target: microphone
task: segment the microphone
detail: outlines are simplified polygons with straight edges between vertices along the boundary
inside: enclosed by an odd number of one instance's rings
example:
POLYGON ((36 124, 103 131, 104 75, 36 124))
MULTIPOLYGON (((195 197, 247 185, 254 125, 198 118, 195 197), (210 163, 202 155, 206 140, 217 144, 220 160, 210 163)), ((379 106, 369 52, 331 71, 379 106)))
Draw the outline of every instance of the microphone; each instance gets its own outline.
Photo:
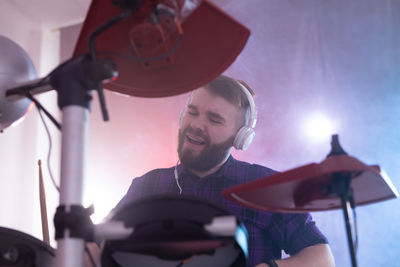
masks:
POLYGON ((18 45, 16 43, 5 37, 0 35, 0 111, 0 133, 6 128, 12 125, 24 116, 29 111, 32 106, 30 100, 26 98, 16 98, 12 100, 6 95, 9 88, 16 85, 36 78, 36 72, 33 64, 27 53, 18 45))

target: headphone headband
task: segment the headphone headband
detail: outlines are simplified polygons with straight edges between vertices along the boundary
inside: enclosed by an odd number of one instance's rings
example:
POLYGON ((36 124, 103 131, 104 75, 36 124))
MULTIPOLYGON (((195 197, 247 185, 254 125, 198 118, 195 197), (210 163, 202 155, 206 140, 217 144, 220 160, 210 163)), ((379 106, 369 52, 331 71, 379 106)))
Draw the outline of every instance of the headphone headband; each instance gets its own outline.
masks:
POLYGON ((246 96, 249 103, 249 112, 250 110, 249 119, 246 125, 246 126, 254 129, 257 121, 257 110, 255 104, 255 102, 253 96, 250 92, 250 90, 247 85, 243 81, 239 80, 236 80, 243 92, 246 96))

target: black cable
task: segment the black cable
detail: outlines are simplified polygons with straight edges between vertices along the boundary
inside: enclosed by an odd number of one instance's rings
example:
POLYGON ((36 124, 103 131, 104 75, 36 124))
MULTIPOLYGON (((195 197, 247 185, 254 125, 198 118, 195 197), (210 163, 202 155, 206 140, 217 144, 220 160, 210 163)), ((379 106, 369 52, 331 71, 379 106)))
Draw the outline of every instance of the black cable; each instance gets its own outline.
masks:
POLYGON ((96 51, 97 54, 101 55, 112 56, 121 58, 135 61, 136 62, 146 62, 157 61, 161 59, 166 58, 172 54, 178 49, 181 44, 183 39, 183 35, 179 35, 178 39, 174 46, 168 51, 159 55, 152 57, 147 58, 143 57, 132 56, 110 51, 96 51))
MULTIPOLYGON (((176 25, 177 29, 175 29, 179 32, 178 39, 170 50, 153 57, 145 58, 147 57, 142 57, 130 56, 110 51, 96 51, 94 45, 94 40, 90 41, 90 52, 93 57, 96 53, 104 55, 113 56, 132 60, 138 62, 144 62, 157 61, 166 58, 175 52, 180 46, 182 42, 183 38, 183 34, 179 29, 180 27, 176 25)), ((160 23, 159 19, 159 15, 162 14, 169 16, 172 18, 176 18, 175 12, 167 9, 155 9, 152 14, 150 18, 154 25, 159 25, 160 23)), ((94 32, 91 34, 94 35, 94 32)), ((100 26, 98 29, 100 30, 100 26)))
POLYGON ((116 23, 126 18, 131 14, 132 10, 130 9, 125 9, 124 11, 119 14, 113 17, 98 27, 90 34, 89 39, 89 52, 92 59, 96 59, 95 43, 95 39, 99 34, 116 23))
POLYGON ((52 139, 50 133, 50 132, 45 121, 41 112, 41 109, 37 106, 36 106, 38 110, 39 115, 41 119, 47 134, 49 142, 49 146, 47 158, 47 166, 50 177, 53 184, 59 193, 60 191, 60 189, 55 180, 51 169, 50 162, 52 146, 52 139))

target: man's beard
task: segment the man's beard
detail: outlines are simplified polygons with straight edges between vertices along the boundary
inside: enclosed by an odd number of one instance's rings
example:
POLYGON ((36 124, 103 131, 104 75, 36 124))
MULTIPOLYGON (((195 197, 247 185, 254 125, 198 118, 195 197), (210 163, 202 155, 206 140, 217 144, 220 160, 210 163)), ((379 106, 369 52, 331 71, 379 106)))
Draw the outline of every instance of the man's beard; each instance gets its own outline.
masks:
POLYGON ((200 132, 196 131, 189 127, 188 127, 182 131, 182 129, 179 130, 178 139, 178 155, 181 162, 185 167, 197 171, 206 171, 216 166, 220 163, 226 158, 229 153, 233 143, 234 136, 230 138, 226 141, 222 143, 216 144, 210 144, 209 138, 200 132), (183 149, 183 145, 186 137, 185 137, 187 132, 190 132, 195 135, 201 136, 205 141, 205 146, 203 150, 198 154, 194 155, 193 151, 189 149, 183 149))

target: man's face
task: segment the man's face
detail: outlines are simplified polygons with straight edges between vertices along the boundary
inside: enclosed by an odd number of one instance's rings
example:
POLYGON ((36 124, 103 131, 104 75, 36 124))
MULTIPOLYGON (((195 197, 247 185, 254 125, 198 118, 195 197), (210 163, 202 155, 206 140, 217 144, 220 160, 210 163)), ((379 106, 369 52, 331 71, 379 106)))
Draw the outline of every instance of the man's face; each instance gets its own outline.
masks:
POLYGON ((243 124, 243 114, 239 107, 232 104, 223 98, 218 96, 214 95, 204 88, 200 88, 194 92, 186 109, 183 115, 179 131, 178 150, 178 154, 181 162, 188 168, 198 171, 207 171, 223 161, 230 151, 237 131, 243 124))

